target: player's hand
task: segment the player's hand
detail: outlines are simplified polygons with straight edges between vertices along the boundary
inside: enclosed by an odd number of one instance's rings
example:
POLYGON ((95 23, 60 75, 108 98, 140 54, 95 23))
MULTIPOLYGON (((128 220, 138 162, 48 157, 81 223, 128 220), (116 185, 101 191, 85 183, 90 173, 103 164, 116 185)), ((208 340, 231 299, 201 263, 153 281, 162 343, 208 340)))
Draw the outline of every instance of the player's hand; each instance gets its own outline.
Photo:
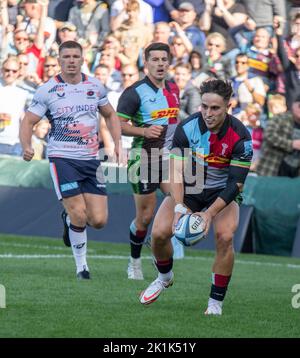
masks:
POLYGON ((194 214, 202 217, 203 220, 205 225, 205 230, 204 235, 206 236, 208 233, 211 225, 212 219, 212 218, 211 214, 207 211, 203 212, 195 212, 194 214))
MULTIPOLYGON (((174 217, 172 227, 172 232, 174 233, 176 226, 177 225, 179 220, 184 214, 177 212, 174 215, 174 217)), ((191 210, 187 208, 187 210, 186 214, 192 214, 192 211, 191 210)))
POLYGON ((32 147, 30 147, 25 149, 24 148, 23 155, 23 159, 26 161, 31 161, 34 155, 34 151, 32 147))
POLYGON ((184 215, 182 213, 178 213, 178 212, 174 214, 174 217, 172 226, 172 230, 173 234, 174 234, 176 226, 177 225, 180 218, 181 217, 184 215))
POLYGON ((159 138, 162 132, 163 128, 163 126, 158 125, 155 125, 148 127, 144 129, 144 137, 149 138, 159 138))

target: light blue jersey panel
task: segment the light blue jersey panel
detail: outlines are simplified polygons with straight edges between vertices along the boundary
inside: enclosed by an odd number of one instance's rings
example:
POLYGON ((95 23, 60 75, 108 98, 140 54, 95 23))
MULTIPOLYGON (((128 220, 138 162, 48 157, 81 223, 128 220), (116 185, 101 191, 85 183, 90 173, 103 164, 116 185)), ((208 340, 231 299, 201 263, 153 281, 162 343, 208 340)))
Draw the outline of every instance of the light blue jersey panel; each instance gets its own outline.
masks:
POLYGON ((158 91, 154 91, 150 86, 144 83, 137 87, 136 86, 136 91, 141 99, 141 103, 139 111, 139 120, 145 124, 154 125, 168 125, 169 116, 161 117, 164 110, 168 112, 169 105, 167 100, 163 93, 163 89, 159 89, 158 91))

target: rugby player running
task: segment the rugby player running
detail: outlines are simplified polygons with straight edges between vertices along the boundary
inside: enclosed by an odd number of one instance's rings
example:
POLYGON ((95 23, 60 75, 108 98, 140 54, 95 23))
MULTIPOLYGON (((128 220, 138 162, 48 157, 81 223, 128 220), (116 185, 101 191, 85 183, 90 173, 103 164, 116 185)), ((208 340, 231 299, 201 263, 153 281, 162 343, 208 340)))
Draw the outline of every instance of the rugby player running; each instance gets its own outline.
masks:
POLYGON ((136 215, 131 224, 129 229, 131 252, 127 271, 128 279, 143 280, 143 275, 141 261, 141 252, 143 243, 146 236, 148 227, 152 220, 156 205, 156 190, 160 188, 163 193, 169 193, 168 179, 169 173, 168 165, 169 151, 177 123, 177 115, 179 111, 179 89, 174 82, 166 80, 171 58, 169 45, 162 43, 152 43, 144 50, 144 62, 147 76, 126 89, 120 97, 117 109, 117 113, 121 121, 122 134, 134 137, 132 148, 129 155, 128 168, 128 177, 133 189, 136 211, 136 215))
POLYGON ((216 256, 212 268, 212 281, 208 304, 205 314, 212 315, 221 315, 223 302, 233 270, 234 260, 233 237, 238 225, 239 217, 239 205, 241 201, 241 192, 252 160, 252 143, 250 134, 244 125, 236 118, 228 114, 232 92, 231 83, 215 79, 210 79, 203 83, 200 89, 202 100, 201 111, 192 115, 179 124, 174 135, 171 156, 171 173, 170 178, 171 197, 165 198, 155 217, 152 232, 152 246, 159 273, 157 278, 140 294, 140 302, 145 305, 152 303, 158 298, 161 292, 172 285, 174 276, 172 270, 173 264, 171 238, 175 227, 181 215, 190 212, 196 213, 202 217, 205 223, 205 235, 213 223, 215 235, 216 256), (194 174, 203 172, 203 176, 195 175, 194 182, 185 180, 185 164, 189 159, 187 153, 191 149, 194 174))
POLYGON ((63 236, 65 244, 72 247, 76 265, 76 274, 79 279, 91 279, 86 259, 87 245, 87 237, 86 224, 98 229, 105 225, 108 216, 106 188, 102 171, 100 166, 98 133, 99 125, 99 111, 105 119, 115 144, 115 152, 118 158, 119 143, 121 134, 120 124, 115 112, 108 101, 104 87, 99 80, 81 73, 81 67, 84 61, 82 48, 80 44, 74 41, 67 41, 60 45, 58 59, 62 72, 38 88, 21 124, 20 135, 24 160, 29 161, 33 158, 34 154, 31 142, 33 126, 45 116, 49 119, 51 126, 49 137, 48 152, 51 174, 58 199, 62 201, 66 212, 63 217, 65 231, 63 236))

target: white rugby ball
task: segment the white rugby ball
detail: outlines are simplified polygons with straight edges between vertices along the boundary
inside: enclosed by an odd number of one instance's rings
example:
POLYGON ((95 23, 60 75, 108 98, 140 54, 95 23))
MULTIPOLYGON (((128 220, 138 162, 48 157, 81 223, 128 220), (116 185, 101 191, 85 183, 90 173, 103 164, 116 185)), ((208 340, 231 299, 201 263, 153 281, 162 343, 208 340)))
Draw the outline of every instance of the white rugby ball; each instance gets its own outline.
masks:
POLYGON ((191 246, 201 241, 205 238, 204 233, 204 222, 201 216, 193 214, 186 214, 181 217, 178 222, 175 229, 174 235, 183 245, 187 246, 191 246))

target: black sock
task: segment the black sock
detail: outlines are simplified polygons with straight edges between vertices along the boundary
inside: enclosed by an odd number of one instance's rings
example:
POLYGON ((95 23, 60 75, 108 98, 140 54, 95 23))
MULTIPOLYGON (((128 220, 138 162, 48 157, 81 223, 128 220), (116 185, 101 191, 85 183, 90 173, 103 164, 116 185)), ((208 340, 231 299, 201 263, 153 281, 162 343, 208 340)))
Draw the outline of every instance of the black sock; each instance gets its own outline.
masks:
POLYGON ((130 237, 131 253, 131 257, 135 258, 139 258, 141 256, 141 252, 144 240, 147 234, 147 230, 142 231, 138 230, 137 229, 135 224, 134 221, 133 221, 130 226, 130 237))
POLYGON ((156 263, 157 268, 159 272, 163 274, 167 273, 171 271, 173 266, 173 258, 171 257, 170 259, 166 260, 157 260, 156 263))
POLYGON ((212 273, 212 284, 211 288, 210 297, 218 301, 223 301, 225 297, 231 276, 227 276, 218 274, 212 273))

